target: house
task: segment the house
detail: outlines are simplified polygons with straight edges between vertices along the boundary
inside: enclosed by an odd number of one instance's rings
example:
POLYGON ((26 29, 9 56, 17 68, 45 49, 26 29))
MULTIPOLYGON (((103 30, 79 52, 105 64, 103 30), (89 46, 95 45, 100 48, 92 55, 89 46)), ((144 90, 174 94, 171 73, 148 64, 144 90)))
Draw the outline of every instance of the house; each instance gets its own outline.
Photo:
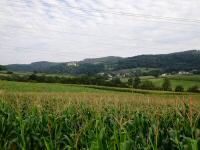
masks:
POLYGON ((188 75, 192 73, 184 71, 183 71, 179 71, 178 74, 181 75, 188 75))
POLYGON ((68 66, 78 66, 78 62, 74 62, 76 61, 72 62, 68 62, 67 65, 68 66))
POLYGON ((160 76, 165 77, 167 76, 167 73, 165 73, 160 76))

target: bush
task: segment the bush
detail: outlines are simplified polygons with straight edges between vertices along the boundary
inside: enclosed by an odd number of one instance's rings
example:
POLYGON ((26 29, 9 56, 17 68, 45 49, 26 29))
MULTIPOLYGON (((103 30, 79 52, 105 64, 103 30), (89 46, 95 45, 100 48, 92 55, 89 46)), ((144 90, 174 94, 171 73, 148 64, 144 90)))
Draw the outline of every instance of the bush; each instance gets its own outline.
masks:
POLYGON ((13 74, 13 72, 12 71, 8 71, 5 73, 9 74, 13 74))
POLYGON ((139 77, 136 77, 135 80, 134 78, 133 87, 137 89, 140 88, 141 84, 141 81, 139 77))
POLYGON ((183 86, 179 85, 177 87, 176 85, 175 92, 183 92, 184 90, 183 86))
POLYGON ((171 91, 172 90, 171 85, 171 83, 169 79, 167 78, 165 78, 163 83, 162 86, 163 90, 166 91, 171 91))
POLYGON ((141 85, 141 89, 152 90, 156 89, 155 86, 152 81, 145 80, 147 81, 143 81, 141 85))
POLYGON ((29 80, 33 81, 36 80, 37 80, 37 75, 34 73, 29 76, 29 80))
POLYGON ((0 66, 0 71, 5 70, 6 70, 6 67, 1 65, 0 66))
POLYGON ((132 87, 133 85, 133 79, 131 78, 129 78, 127 84, 128 82, 128 85, 132 87))
POLYGON ((189 88, 188 91, 188 92, 192 92, 196 93, 200 92, 199 87, 197 86, 193 86, 189 88))

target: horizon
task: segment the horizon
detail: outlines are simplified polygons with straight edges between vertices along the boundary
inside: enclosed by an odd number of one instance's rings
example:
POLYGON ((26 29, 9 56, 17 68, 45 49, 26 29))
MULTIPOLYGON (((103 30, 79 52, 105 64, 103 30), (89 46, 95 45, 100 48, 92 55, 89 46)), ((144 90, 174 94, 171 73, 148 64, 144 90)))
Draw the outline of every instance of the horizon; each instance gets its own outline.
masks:
POLYGON ((178 53, 192 51, 200 51, 200 50, 196 49, 192 50, 185 50, 176 52, 168 53, 151 54, 143 54, 132 56, 127 57, 115 56, 106 56, 100 57, 86 58, 79 60, 65 61, 61 62, 57 61, 59 62, 53 61, 43 60, 32 62, 26 63, 22 63, 8 64, 0 64, 1 65, 7 66, 8 65, 27 65, 40 62, 56 63, 65 63, 74 62, 78 62, 83 61, 87 59, 96 59, 110 57, 119 57, 123 59, 124 58, 134 57, 144 55, 165 55, 169 54, 178 53))
POLYGON ((64 0, 60 1, 54 0, 48 0, 44 1, 36 0, 29 0, 19 1, 15 0, 13 1, 0 1, 0 16, 1 20, 0 27, 0 64, 14 64, 18 63, 23 64, 44 60, 52 62, 60 62, 79 61, 88 58, 96 58, 110 56, 115 56, 124 57, 135 56, 145 54, 163 54, 177 52, 187 49, 200 49, 200 8, 200 1, 192 0, 188 2, 187 0, 166 1, 152 0, 127 0, 121 1, 109 0, 81 1, 69 0, 71 1, 64 0))

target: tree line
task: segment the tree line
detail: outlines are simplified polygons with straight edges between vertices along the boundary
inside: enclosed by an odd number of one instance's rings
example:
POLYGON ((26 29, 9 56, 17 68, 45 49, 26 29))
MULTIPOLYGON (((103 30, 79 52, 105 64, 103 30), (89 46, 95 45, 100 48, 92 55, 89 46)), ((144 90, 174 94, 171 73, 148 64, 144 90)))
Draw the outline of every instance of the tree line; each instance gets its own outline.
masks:
MULTIPOLYGON (((130 87, 137 89, 154 90, 172 91, 173 91, 172 88, 171 82, 169 78, 165 78, 164 77, 163 82, 161 87, 154 86, 156 85, 151 81, 148 80, 142 81, 141 80, 139 77, 135 77, 134 79, 132 78, 131 77, 128 81, 129 88, 130 87)), ((188 92, 200 92, 199 89, 199 87, 195 85, 196 86, 192 86, 187 89, 188 92)), ((174 91, 177 92, 184 92, 185 90, 183 86, 182 85, 178 85, 176 86, 174 91)))
POLYGON ((0 79, 3 80, 13 81, 26 82, 30 82, 47 83, 54 83, 71 84, 77 84, 94 85, 106 86, 121 87, 127 87, 126 83, 121 82, 121 80, 120 79, 116 77, 109 80, 108 77, 104 76, 96 75, 93 76, 85 75, 73 77, 66 77, 54 76, 42 75, 38 75, 35 73, 28 75, 29 74, 23 75, 11 74, 10 72, 10 75, 4 76, 0 76, 0 79))
MULTIPOLYGON (((172 87, 171 82, 169 78, 165 78, 164 77, 163 82, 161 87, 156 86, 152 81, 148 80, 146 80, 142 81, 139 76, 133 77, 135 78, 131 78, 126 82, 122 82, 119 77, 114 77, 110 79, 108 76, 104 75, 95 75, 91 76, 89 75, 85 75, 73 77, 65 77, 55 76, 43 75, 39 75, 36 73, 22 75, 14 74, 11 72, 7 72, 8 75, 6 75, 0 76, 1 81, 2 80, 14 81, 25 82, 29 82, 48 83, 53 83, 72 84, 77 84, 90 85, 109 86, 113 87, 132 88, 136 89, 153 90, 172 91, 172 87)), ((175 92, 184 92, 185 90, 183 86, 178 84, 175 88, 175 92)), ((199 90, 198 86, 193 86, 189 88, 186 90, 189 92, 199 92, 199 90)))

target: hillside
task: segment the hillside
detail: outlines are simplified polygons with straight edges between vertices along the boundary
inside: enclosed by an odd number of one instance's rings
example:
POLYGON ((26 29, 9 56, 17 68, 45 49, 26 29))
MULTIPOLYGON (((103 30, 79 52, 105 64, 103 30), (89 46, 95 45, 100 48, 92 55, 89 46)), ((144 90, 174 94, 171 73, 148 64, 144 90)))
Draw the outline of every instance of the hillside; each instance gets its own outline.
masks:
POLYGON ((53 66, 57 66, 55 65, 60 64, 60 63, 49 62, 45 61, 39 61, 41 62, 36 62, 29 64, 16 64, 8 65, 6 66, 7 70, 11 71, 24 72, 31 72, 35 71, 42 72, 53 66))
POLYGON ((195 69, 199 70, 200 68, 200 51, 194 50, 190 50, 192 51, 187 51, 175 53, 168 54, 154 55, 142 55, 133 57, 125 58, 121 60, 119 60, 116 66, 115 70, 126 69, 142 67, 149 68, 160 68, 165 71, 167 72, 185 70, 183 71, 187 71, 195 69))
POLYGON ((200 51, 196 50, 189 50, 191 51, 187 51, 181 52, 168 54, 152 55, 142 55, 131 57, 126 58, 116 57, 112 56, 99 58, 89 59, 85 59, 85 60, 73 63, 68 62, 64 63, 58 63, 42 61, 29 64, 18 64, 8 65, 6 66, 7 70, 12 71, 30 72, 34 71, 52 73, 57 73, 80 74, 93 74, 101 72, 111 71, 115 71, 124 69, 141 68, 155 68, 163 70, 164 72, 181 71, 200 70, 200 51))
POLYGON ((0 71, 3 70, 7 69, 3 66, 1 65, 0 65, 0 71))
POLYGON ((98 64, 102 63, 105 64, 113 64, 119 62, 117 61, 124 59, 122 57, 108 56, 108 57, 94 58, 85 59, 82 61, 80 62, 83 63, 98 64))

